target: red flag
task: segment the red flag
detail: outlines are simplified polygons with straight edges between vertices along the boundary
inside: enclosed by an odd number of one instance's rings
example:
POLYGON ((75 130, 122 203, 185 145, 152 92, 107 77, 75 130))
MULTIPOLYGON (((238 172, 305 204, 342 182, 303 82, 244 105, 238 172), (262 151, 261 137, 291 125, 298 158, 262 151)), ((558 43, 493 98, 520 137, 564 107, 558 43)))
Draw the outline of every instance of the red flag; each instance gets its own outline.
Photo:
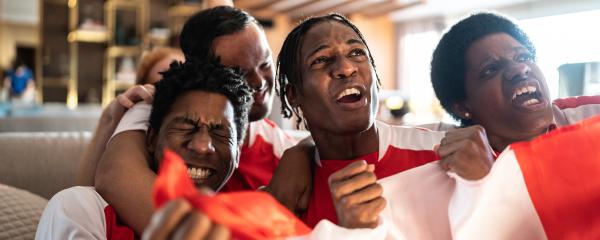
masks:
POLYGON ((224 225, 230 229, 234 238, 239 239, 279 239, 287 237, 306 235, 312 231, 308 227, 266 192, 245 191, 219 194, 215 196, 203 195, 198 191, 187 174, 187 168, 179 156, 166 148, 160 168, 153 190, 153 196, 155 208, 159 208, 168 201, 180 198, 186 199, 191 205, 211 218, 214 222, 224 225))
POLYGON ((537 138, 530 142, 523 142, 511 145, 518 159, 529 194, 549 239, 597 239, 600 235, 600 179, 598 175, 600 171, 600 115, 574 125, 564 127, 537 138))

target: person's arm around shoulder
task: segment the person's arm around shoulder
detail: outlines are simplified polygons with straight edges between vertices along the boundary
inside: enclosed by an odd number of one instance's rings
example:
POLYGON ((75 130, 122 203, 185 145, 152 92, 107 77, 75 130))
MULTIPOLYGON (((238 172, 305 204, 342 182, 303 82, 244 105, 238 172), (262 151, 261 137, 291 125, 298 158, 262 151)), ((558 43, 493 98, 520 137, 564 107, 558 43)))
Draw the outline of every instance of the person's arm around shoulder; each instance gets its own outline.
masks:
POLYGON ((112 205, 122 220, 139 234, 147 224, 153 211, 153 206, 151 197, 152 187, 156 177, 155 173, 150 167, 148 161, 151 157, 146 142, 146 134, 148 118, 150 114, 151 107, 146 104, 139 104, 127 112, 122 121, 117 128, 117 133, 110 141, 105 152, 97 166, 96 173, 95 186, 98 191, 107 202, 112 205))
POLYGON ((314 162, 315 150, 315 144, 311 137, 307 137, 295 146, 285 150, 269 184, 264 190, 269 193, 284 206, 297 215, 301 215, 307 209, 310 195, 312 190, 312 166, 314 162))
POLYGON ((150 156, 147 151, 145 143, 146 135, 144 131, 125 131, 115 136, 110 142, 97 168, 95 186, 97 190, 108 203, 113 206, 121 219, 137 233, 140 234, 148 223, 153 212, 152 195, 152 186, 156 177, 155 173, 150 169, 147 160, 150 156))
POLYGON ((135 102, 144 101, 148 103, 151 103, 155 89, 153 85, 148 84, 144 85, 139 85, 132 87, 112 101, 103 111, 99 120, 98 125, 90 142, 87 147, 80 164, 77 176, 77 185, 86 186, 93 186, 96 167, 102 156, 109 140, 116 128, 125 112, 134 105, 135 102))

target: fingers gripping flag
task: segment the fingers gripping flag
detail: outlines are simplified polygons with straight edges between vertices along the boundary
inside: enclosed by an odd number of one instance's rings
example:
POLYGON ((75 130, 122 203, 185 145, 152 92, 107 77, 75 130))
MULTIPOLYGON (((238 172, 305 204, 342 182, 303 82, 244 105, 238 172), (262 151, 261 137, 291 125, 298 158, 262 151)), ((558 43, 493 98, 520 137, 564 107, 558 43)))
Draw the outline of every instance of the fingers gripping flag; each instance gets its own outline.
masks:
POLYGON ((263 192, 246 191, 220 194, 213 196, 201 194, 196 188, 187 174, 187 168, 179 156, 166 148, 159 173, 153 189, 153 197, 156 209, 160 207, 167 202, 179 198, 186 199, 195 208, 207 215, 214 221, 227 227, 231 230, 234 239, 279 239, 287 237, 304 235, 310 233, 310 229, 289 211, 268 194, 263 192))

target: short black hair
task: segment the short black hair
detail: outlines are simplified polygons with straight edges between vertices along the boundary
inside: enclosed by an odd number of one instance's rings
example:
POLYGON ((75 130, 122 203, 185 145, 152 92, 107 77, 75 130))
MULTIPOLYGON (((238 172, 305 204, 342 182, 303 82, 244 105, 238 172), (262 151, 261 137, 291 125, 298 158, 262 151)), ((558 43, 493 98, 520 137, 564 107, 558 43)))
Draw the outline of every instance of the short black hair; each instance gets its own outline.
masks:
POLYGON ((227 6, 220 6, 201 11, 192 16, 185 24, 182 29, 180 39, 180 46, 185 55, 186 59, 193 59, 202 60, 214 58, 213 45, 214 40, 218 37, 236 33, 253 23, 259 26, 257 21, 249 14, 239 9, 227 6))
POLYGON ((234 119, 237 135, 237 142, 239 146, 243 141, 248 121, 248 113, 253 100, 251 89, 244 80, 239 69, 229 68, 219 64, 216 60, 206 61, 191 61, 189 60, 184 63, 175 61, 171 64, 169 69, 163 73, 163 79, 155 85, 156 89, 149 121, 151 128, 158 132, 166 115, 167 116, 178 97, 190 91, 202 91, 222 94, 229 100, 233 107, 234 113, 234 119))
POLYGON ((444 109, 454 118, 460 121, 462 126, 467 126, 473 124, 468 120, 462 118, 454 112, 452 108, 455 103, 466 101, 465 84, 466 60, 466 53, 473 43, 482 38, 491 34, 500 33, 505 33, 511 36, 526 48, 532 55, 535 60, 536 51, 534 46, 524 31, 508 18, 495 13, 482 12, 473 14, 457 23, 446 33, 442 37, 433 54, 431 65, 431 81, 437 97, 440 101, 444 109))
POLYGON ((289 33, 285 40, 278 56, 277 69, 277 91, 282 104, 281 108, 284 118, 290 118, 295 114, 297 118, 296 124, 298 128, 303 119, 297 109, 292 107, 287 99, 287 91, 286 86, 290 85, 295 87, 296 89, 300 89, 302 84, 301 66, 300 53, 302 41, 305 34, 314 26, 322 22, 331 21, 339 22, 351 28, 359 37, 367 49, 369 60, 374 69, 378 88, 381 84, 375 66, 374 59, 368 46, 362 34, 358 28, 344 16, 336 13, 331 13, 327 15, 316 17, 311 17, 303 21, 289 33))

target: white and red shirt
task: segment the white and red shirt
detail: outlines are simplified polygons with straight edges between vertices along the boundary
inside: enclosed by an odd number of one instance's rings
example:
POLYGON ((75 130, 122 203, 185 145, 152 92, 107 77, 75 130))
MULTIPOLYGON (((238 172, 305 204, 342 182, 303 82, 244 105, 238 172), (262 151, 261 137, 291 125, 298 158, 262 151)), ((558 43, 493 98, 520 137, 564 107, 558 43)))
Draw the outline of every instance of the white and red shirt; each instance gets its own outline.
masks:
POLYGON ((576 123, 596 115, 600 114, 600 95, 596 96, 582 96, 557 99, 553 101, 553 110, 554 120, 557 126, 564 126, 576 123))
MULTIPOLYGON (((386 229, 383 234, 375 232, 373 234, 395 239, 448 239, 450 235, 447 212, 448 202, 451 196, 454 182, 437 163, 438 157, 433 150, 434 146, 440 142, 446 133, 422 129, 388 125, 382 122, 376 122, 379 136, 379 151, 357 158, 366 160, 370 164, 375 164, 375 173, 383 187, 383 194, 388 203, 381 216, 386 229)), ((327 180, 332 173, 345 167, 354 161, 342 160, 318 160, 313 180, 313 191, 304 220, 311 227, 322 225, 326 222, 338 223, 329 188, 327 180), (320 221, 324 219, 329 221, 320 221)), ((340 232, 356 232, 334 227, 328 223, 327 231, 340 232)))
POLYGON ((225 192, 245 190, 255 190, 259 187, 268 185, 283 153, 287 149, 297 144, 297 141, 289 136, 273 122, 267 119, 249 123, 248 140, 250 142, 244 144, 241 149, 240 162, 238 167, 220 192, 225 192))
POLYGON ((37 229, 35 239, 39 240, 46 239, 97 239, 118 240, 139 239, 132 231, 134 230, 119 222, 118 218, 114 209, 97 193, 93 187, 86 187, 78 186, 60 191, 51 198, 46 207, 40 219, 37 229))
POLYGON ((600 239, 600 180, 598 176, 600 169, 600 115, 574 125, 560 128, 531 141, 512 144, 499 156, 488 175, 479 181, 466 181, 457 176, 456 189, 449 206, 449 213, 453 237, 457 239, 600 239))
MULTIPOLYGON (((556 99, 552 102, 552 109, 555 127, 570 125, 594 116, 600 114, 600 94, 595 96, 581 96, 556 99)), ((440 122, 438 123, 434 123, 419 125, 421 127, 437 131, 446 131, 457 128, 456 125, 440 122)))
MULTIPOLYGON (((274 123, 267 119, 261 120, 249 123, 248 140, 250 141, 242 146, 239 165, 221 192, 248 190, 256 190, 259 186, 267 186, 284 151, 289 148, 295 145, 297 141, 289 136, 280 128, 274 123)), ((140 102, 126 112, 116 129, 113 135, 114 136, 123 131, 136 130, 147 131, 149 124, 148 122, 152 106, 144 102, 140 102)))

